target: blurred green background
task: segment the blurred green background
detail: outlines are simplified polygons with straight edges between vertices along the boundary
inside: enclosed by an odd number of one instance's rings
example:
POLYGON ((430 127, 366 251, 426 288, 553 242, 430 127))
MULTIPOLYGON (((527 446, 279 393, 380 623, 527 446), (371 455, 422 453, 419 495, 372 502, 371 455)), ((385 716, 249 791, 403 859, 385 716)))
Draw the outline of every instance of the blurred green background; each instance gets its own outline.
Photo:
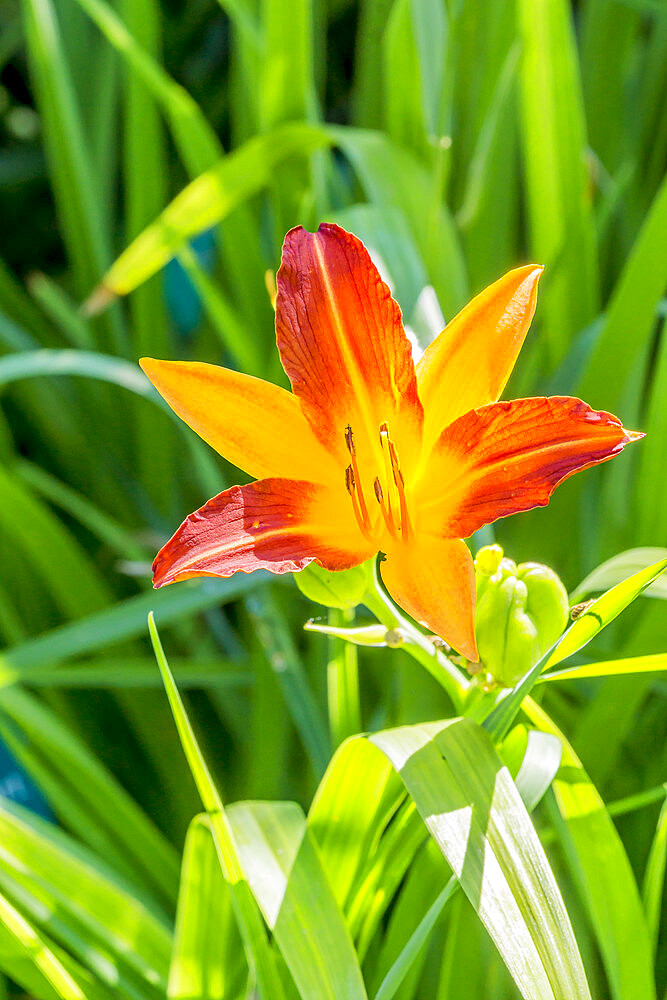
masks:
MULTIPOLYGON (((109 769, 163 832, 147 834, 146 853, 180 843, 197 803, 146 637, 146 613, 154 607, 170 659, 225 797, 295 797, 307 805, 332 751, 326 708, 327 662, 341 651, 322 637, 302 633, 306 618, 327 613, 306 601, 290 579, 269 582, 262 576, 191 582, 153 594, 149 576, 153 553, 192 509, 241 478, 163 409, 135 365, 140 355, 219 362, 276 381, 281 380, 265 273, 278 267, 282 237, 292 225, 335 220, 364 239, 389 280, 418 343, 424 346, 470 297, 510 268, 532 260, 546 265, 535 321, 508 390, 509 397, 547 393, 577 394, 648 436, 608 466, 586 472, 561 487, 549 507, 500 522, 479 541, 499 540, 511 558, 549 562, 572 590, 599 563, 628 548, 667 546, 667 339, 665 332, 667 269, 667 5, 657 0, 301 0, 0 0, 0 636, 1 642, 0 735, 39 785, 62 824, 127 870, 130 834, 103 806, 109 769), (118 256, 190 181, 225 158, 201 226, 186 212, 169 235, 176 259, 94 319, 78 308, 118 256)), ((660 784, 666 774, 665 680, 651 676, 551 685, 545 700, 608 802, 660 784)), ((446 715, 451 709, 442 690, 403 653, 361 655, 362 726, 372 728, 446 715)), ((667 628, 662 600, 641 599, 585 653, 592 660, 664 651, 667 628)), ((632 864, 641 874, 655 829, 657 804, 617 820, 632 864)), ((139 246, 127 272, 133 277, 152 251, 139 246)), ((158 890, 173 898, 173 870, 158 890)))

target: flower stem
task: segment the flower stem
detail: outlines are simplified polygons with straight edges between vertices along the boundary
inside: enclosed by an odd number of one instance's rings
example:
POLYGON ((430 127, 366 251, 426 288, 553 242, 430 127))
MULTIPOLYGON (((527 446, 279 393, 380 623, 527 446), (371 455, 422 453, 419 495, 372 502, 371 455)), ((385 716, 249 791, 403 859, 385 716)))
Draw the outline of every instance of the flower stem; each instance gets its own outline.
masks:
MULTIPOLYGON (((332 744, 335 748, 348 737, 359 733, 361 726, 357 650, 354 645, 338 638, 329 637, 329 657, 327 673, 329 722, 332 744)), ((345 627, 353 622, 354 612, 331 608, 328 614, 329 625, 335 627, 345 627)))
POLYGON ((373 572, 374 587, 368 590, 363 602, 374 615, 389 629, 398 629, 405 637, 403 648, 410 655, 424 666, 447 692, 457 712, 461 712, 466 692, 470 686, 470 682, 464 675, 433 642, 400 612, 385 589, 380 576, 379 556, 374 565, 373 572))

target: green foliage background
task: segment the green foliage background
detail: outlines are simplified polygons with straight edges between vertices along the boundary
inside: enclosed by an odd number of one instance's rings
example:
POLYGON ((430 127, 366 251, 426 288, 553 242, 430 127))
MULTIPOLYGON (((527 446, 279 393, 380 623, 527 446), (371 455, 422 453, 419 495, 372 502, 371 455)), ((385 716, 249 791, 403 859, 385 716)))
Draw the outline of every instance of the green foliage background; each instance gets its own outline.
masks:
MULTIPOLYGON (((648 435, 609 466, 583 473, 560 488, 549 507, 496 524, 495 537, 513 559, 549 562, 572 591, 596 565, 626 549, 667 546, 667 339, 665 332, 667 269, 667 7, 656 0, 378 0, 114 0, 0 0, 0 640, 0 733, 43 790, 62 825, 86 850, 85 860, 160 918, 139 917, 163 979, 151 985, 135 960, 112 989, 102 970, 119 959, 108 940, 95 952, 90 912, 66 916, 66 877, 56 906, 46 868, 20 889, 2 868, 3 927, 25 920, 86 970, 84 996, 162 996, 185 827, 199 807, 147 638, 146 615, 153 608, 170 661, 223 799, 294 799, 307 808, 340 735, 327 702, 327 671, 357 653, 300 627, 317 609, 287 580, 195 581, 153 594, 148 566, 156 549, 189 511, 241 477, 167 413, 135 366, 140 355, 218 361, 275 381, 284 379, 274 347, 273 315, 263 275, 278 266, 282 236, 293 225, 335 220, 361 237, 384 265, 409 326, 423 345, 475 293, 511 267, 532 260, 547 265, 535 320, 508 394, 575 393, 648 435), (91 319, 79 308, 123 250, 152 225, 110 273, 127 297, 91 319), (185 239, 212 230, 207 252, 185 239), (189 199, 167 207, 191 180, 189 199)), ((652 1000, 653 983, 630 966, 631 926, 620 959, 590 911, 630 913, 627 875, 645 881, 659 997, 667 990, 665 949, 658 946, 666 817, 658 818, 667 768, 664 675, 649 673, 544 685, 542 704, 566 735, 606 803, 614 803, 621 840, 599 856, 619 894, 599 899, 577 879, 576 851, 560 827, 552 797, 535 814, 571 915, 594 997, 652 1000)), ((395 995, 402 997, 505 997, 517 995, 475 916, 457 897, 395 995)), ((360 652, 361 728, 372 730, 453 715, 447 692, 403 650, 360 652)), ((667 635, 663 600, 641 598, 586 648, 586 662, 663 654, 667 635)), ((432 869, 422 855, 393 913, 424 911, 432 869)), ((50 995, 24 957, 2 967, 33 996, 76 996, 62 980, 50 995)), ((377 972, 379 943, 358 914, 359 950, 377 972)), ((191 832, 189 861, 219 878, 198 833, 191 832)), ((231 904, 222 889, 209 903, 220 926, 232 925, 231 904)), ((129 917, 116 896, 95 917, 125 927, 129 917)), ((200 987, 200 997, 245 996, 237 981, 200 987)), ((45 846, 28 848, 23 833, 23 861, 30 869, 45 846)), ((347 625, 353 614, 332 609, 330 624, 347 625)), ((380 913, 390 936, 400 922, 380 913)), ((225 939, 230 955, 239 950, 233 931, 225 939)), ((81 899, 87 883, 75 865, 81 899)))

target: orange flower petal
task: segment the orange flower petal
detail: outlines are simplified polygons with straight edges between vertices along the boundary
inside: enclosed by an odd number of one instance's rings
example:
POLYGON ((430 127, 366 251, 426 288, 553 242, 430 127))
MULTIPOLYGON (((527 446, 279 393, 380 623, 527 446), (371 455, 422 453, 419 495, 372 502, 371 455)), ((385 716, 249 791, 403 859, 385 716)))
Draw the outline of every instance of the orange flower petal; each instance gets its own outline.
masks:
POLYGON ((323 224, 315 234, 296 227, 286 235, 277 283, 276 324, 278 347, 285 370, 319 439, 347 464, 344 436, 348 423, 352 428, 361 466, 382 467, 378 436, 381 423, 387 422, 404 466, 419 460, 422 414, 410 344, 404 332, 400 311, 360 240, 333 224, 323 224))
POLYGON ((543 268, 534 264, 511 271, 474 298, 448 325, 425 351, 417 367, 419 391, 425 411, 424 434, 424 455, 428 454, 443 429, 454 420, 471 409, 497 400, 505 387, 521 348, 535 310, 538 281, 543 268))
POLYGON ((618 419, 610 413, 594 410, 579 399, 571 397, 540 397, 494 403, 463 415, 443 431, 419 487, 421 519, 429 528, 451 536, 466 537, 485 524, 507 515, 546 505, 556 486, 574 473, 612 458, 630 442, 642 438, 643 434, 625 430, 618 419))
POLYGON ((344 468, 339 467, 314 435, 295 396, 274 384, 218 366, 196 362, 161 361, 144 357, 140 363, 146 375, 174 411, 211 446, 233 464, 255 477, 278 476, 327 482, 335 478, 344 484, 344 468))
POLYGON ((341 495, 327 488, 308 482, 283 479, 265 479, 242 487, 236 486, 220 494, 189 516, 158 554, 153 565, 155 587, 199 576, 229 577, 235 573, 266 569, 278 574, 298 571, 314 560, 329 570, 342 570, 361 563, 372 555, 372 550, 359 531, 353 516, 351 505, 343 500, 344 488, 341 495))
POLYGON ((381 574, 386 587, 396 602, 415 619, 440 636, 456 650, 470 660, 477 661, 478 655, 474 630, 475 578, 472 558, 466 544, 459 539, 446 539, 436 536, 421 535, 417 542, 406 545, 398 544, 387 553, 387 559, 381 563, 381 574))

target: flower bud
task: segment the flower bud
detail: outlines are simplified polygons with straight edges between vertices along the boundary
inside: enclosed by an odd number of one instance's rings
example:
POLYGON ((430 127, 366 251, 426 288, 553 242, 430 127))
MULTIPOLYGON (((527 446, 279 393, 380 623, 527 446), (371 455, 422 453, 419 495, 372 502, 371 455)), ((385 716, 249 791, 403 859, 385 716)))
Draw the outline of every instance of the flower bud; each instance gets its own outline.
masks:
POLYGON ((499 545, 485 547, 477 553, 475 564, 477 591, 477 604, 475 624, 480 659, 484 668, 500 686, 511 687, 538 661, 563 631, 568 621, 568 595, 558 576, 547 566, 531 562, 518 565, 505 557, 499 545))

